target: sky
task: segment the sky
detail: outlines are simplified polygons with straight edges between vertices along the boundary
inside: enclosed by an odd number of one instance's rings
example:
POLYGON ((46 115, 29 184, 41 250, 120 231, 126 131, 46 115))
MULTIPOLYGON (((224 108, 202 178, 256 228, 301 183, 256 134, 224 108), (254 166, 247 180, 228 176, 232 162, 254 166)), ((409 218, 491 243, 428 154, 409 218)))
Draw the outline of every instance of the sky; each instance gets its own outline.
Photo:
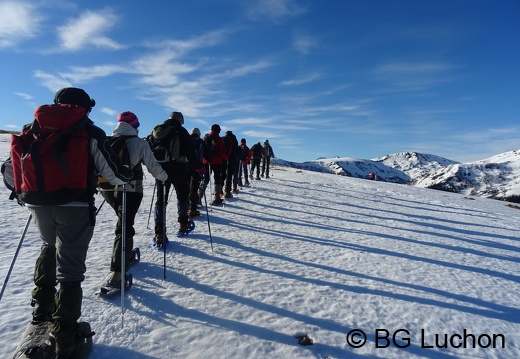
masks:
MULTIPOLYGON (((240 358, 271 359, 343 359, 347 358, 422 359, 511 359, 520 357, 520 243, 518 233, 520 209, 508 207, 512 203, 415 187, 275 166, 269 180, 252 181, 222 207, 202 208, 194 230, 187 238, 176 238, 175 212, 168 210, 168 231, 172 240, 166 252, 166 279, 164 275, 164 254, 151 248, 153 218, 147 230, 147 220, 153 192, 153 176, 147 175, 144 182, 144 198, 136 218, 134 242, 141 250, 141 261, 130 269, 134 279, 121 308, 121 300, 105 301, 94 295, 108 274, 116 215, 107 205, 101 208, 87 258, 86 278, 82 285, 84 297, 81 320, 89 321, 95 333, 91 358, 101 359, 240 358), (455 348, 464 333, 480 338, 480 346, 468 340, 465 347, 455 348), (299 346, 296 335, 307 335, 315 343, 310 346, 299 346), (454 340, 448 348, 435 348, 436 335, 442 345, 445 335, 454 340), (347 338, 361 345, 362 333, 366 333, 367 343, 358 349, 348 345, 347 338), (494 347, 483 348, 493 336, 496 340, 494 347), (211 242, 207 223, 209 213, 211 242)), ((5 354, 2 358, 10 358, 31 316, 30 298, 32 269, 40 248, 40 242, 34 223, 30 222, 0 303, 0 346, 5 354)), ((0 281, 3 285, 29 215, 26 209, 7 199, 9 194, 5 186, 0 186, 0 281)), ((8 151, 8 136, 0 134, 0 155, 5 157, 8 151)), ((96 197, 98 207, 102 197, 96 197)))
POLYGON ((241 1, 224 0, 158 1, 74 1, 0 1, 0 129, 17 130, 32 119, 35 106, 52 102, 56 90, 73 85, 85 89, 97 103, 90 117, 109 134, 115 126, 117 113, 132 110, 140 119, 142 136, 149 134, 154 125, 162 123, 172 110, 183 112, 187 130, 197 127, 205 134, 214 123, 246 140, 249 145, 269 139, 276 156, 285 160, 299 162, 334 156, 370 159, 394 153, 410 151, 436 155, 460 162, 475 161, 520 148, 520 21, 520 3, 515 0, 416 1, 412 0, 376 1, 261 0, 241 1))

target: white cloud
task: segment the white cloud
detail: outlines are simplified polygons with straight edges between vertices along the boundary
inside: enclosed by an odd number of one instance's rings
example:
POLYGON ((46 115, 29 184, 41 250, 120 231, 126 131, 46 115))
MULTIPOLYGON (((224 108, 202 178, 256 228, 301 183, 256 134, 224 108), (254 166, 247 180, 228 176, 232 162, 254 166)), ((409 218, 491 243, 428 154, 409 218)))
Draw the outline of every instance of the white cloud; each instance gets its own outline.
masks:
POLYGON ((318 43, 315 37, 312 36, 299 33, 296 33, 292 36, 294 36, 293 43, 294 48, 299 52, 303 54, 308 54, 312 48, 316 47, 318 43))
POLYGON ((15 92, 14 94, 26 100, 32 100, 33 98, 33 96, 26 93, 19 92, 15 92))
POLYGON ((113 26, 117 22, 117 18, 110 10, 104 10, 96 12, 86 10, 79 18, 72 19, 65 25, 58 27, 58 36, 62 50, 69 51, 77 51, 89 46, 93 46, 115 50, 123 48, 122 45, 104 35, 103 34, 113 26))
POLYGON ((130 71, 125 65, 97 65, 99 66, 85 67, 80 67, 74 66, 70 68, 69 72, 61 74, 68 79, 74 83, 82 83, 98 78, 102 78, 110 76, 114 74, 123 73, 130 71))
POLYGON ((252 19, 256 20, 264 18, 268 18, 274 20, 280 20, 284 18, 297 16, 305 12, 307 10, 302 6, 295 0, 258 0, 248 9, 248 16, 252 19))
POLYGON ((49 74, 39 70, 35 70, 37 71, 34 71, 34 76, 38 79, 40 80, 41 85, 45 87, 54 92, 61 88, 71 86, 71 84, 66 80, 61 77, 49 74))
POLYGON ((2 2, 0 5, 0 48, 13 46, 26 39, 33 38, 40 28, 40 22, 41 20, 36 11, 36 7, 27 3, 17 2, 2 2))
POLYGON ((458 77, 452 73, 457 67, 451 64, 440 62, 404 62, 402 63, 389 63, 378 66, 373 72, 377 80, 384 82, 387 86, 380 86, 376 92, 377 93, 402 92, 412 92, 417 95, 420 95, 422 91, 430 89, 440 84, 454 81, 458 77))
POLYGON ((289 80, 282 81, 280 84, 282 86, 296 86, 314 81, 322 76, 321 73, 315 72, 313 72, 301 77, 289 80))
POLYGON ((102 107, 99 111, 110 116, 115 117, 119 114, 118 113, 117 111, 110 108, 104 107, 102 107))

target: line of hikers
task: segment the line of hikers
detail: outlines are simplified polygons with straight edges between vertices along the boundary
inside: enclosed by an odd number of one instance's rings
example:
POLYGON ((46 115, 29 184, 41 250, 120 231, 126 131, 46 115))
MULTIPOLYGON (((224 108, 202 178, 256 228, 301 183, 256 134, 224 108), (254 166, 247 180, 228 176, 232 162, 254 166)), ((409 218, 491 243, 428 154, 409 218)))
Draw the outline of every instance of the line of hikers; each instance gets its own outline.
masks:
POLYGON ((211 206, 220 205, 243 185, 248 186, 256 168, 256 179, 269 178, 270 159, 275 156, 267 139, 262 147, 259 141, 249 149, 243 137, 239 143, 231 130, 221 137, 219 124, 212 125, 209 133, 202 137, 199 128, 193 128, 190 134, 184 127, 184 115, 180 112, 173 112, 144 139, 138 136, 140 123, 137 115, 128 110, 119 114, 117 126, 109 137, 87 117, 96 103, 83 89, 68 87, 56 92, 53 104, 36 107, 33 123, 25 125, 20 135, 12 135, 10 157, 2 166, 3 181, 12 191, 11 197, 28 208, 42 239, 42 247, 34 269, 35 287, 32 291, 33 324, 52 321, 51 331, 56 340, 56 359, 70 358, 81 341, 78 322, 81 314, 82 293, 81 282, 85 279, 87 250, 93 235, 96 217, 95 195, 98 190, 118 216, 110 265, 109 285, 119 287, 123 279, 122 268, 127 269, 132 256, 135 217, 143 198, 143 163, 155 180, 156 198, 154 216, 155 247, 163 247, 167 242, 165 213, 170 189, 173 184, 177 199, 178 235, 185 233, 190 220, 200 216, 199 207, 209 182, 213 182, 211 206), (125 244, 124 267, 122 262, 123 234, 123 214, 125 214, 125 244))

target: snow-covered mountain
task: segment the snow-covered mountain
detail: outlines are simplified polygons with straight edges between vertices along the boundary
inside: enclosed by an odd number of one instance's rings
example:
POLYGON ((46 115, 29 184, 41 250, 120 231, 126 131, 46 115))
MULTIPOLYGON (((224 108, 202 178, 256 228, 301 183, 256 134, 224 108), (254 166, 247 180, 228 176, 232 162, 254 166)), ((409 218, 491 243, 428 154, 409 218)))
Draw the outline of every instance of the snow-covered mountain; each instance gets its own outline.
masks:
POLYGON ((375 173, 378 180, 387 182, 398 183, 483 197, 505 200, 513 202, 520 202, 520 150, 506 152, 483 160, 466 163, 461 163, 438 156, 413 152, 403 152, 369 160, 353 158, 343 158, 337 157, 330 159, 321 158, 317 160, 300 163, 291 162, 275 159, 275 163, 308 170, 330 173, 351 177, 369 179, 369 173, 375 173))

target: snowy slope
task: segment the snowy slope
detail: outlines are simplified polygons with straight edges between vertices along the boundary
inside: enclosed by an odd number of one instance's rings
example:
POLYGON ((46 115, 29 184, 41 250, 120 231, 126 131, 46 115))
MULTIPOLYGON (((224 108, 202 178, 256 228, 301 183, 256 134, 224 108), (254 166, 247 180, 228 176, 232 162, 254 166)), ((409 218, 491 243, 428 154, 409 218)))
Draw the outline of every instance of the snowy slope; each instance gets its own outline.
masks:
MULTIPOLYGON (((197 220, 197 229, 187 238, 175 239, 166 256, 166 279, 163 278, 163 254, 148 247, 152 233, 147 224, 153 188, 151 177, 147 176, 145 194, 137 219, 135 241, 142 249, 142 262, 133 268, 134 284, 124 303, 124 316, 119 301, 107 302, 95 297, 94 292, 108 272, 115 216, 107 205, 102 208, 89 252, 87 277, 84 283, 83 319, 90 321, 95 332, 93 358, 259 358, 520 358, 520 245, 519 236, 520 210, 510 207, 504 202, 398 184, 365 180, 276 166, 269 180, 253 181, 251 188, 245 188, 223 208, 213 208, 209 213, 214 251, 211 250, 206 216, 197 220), (346 335, 356 328, 366 332, 367 342, 361 349, 349 346, 346 335), (301 347, 294 336, 308 333, 315 345, 301 347), (383 340, 384 331, 397 334, 395 343, 383 340), (453 339, 447 348, 436 348, 446 342, 445 335, 453 339), (460 342, 462 334, 466 334, 465 347, 455 348, 460 342), (488 347, 487 338, 495 338, 494 348, 488 347), (474 349, 470 334, 478 338, 474 349)), ((5 358, 9 358, 30 316, 29 296, 32 288, 31 274, 40 243, 35 228, 31 224, 0 305, 0 340, 5 358)), ((27 210, 8 200, 8 191, 0 187, 0 196, 5 199, 0 218, 0 278, 5 278, 28 214, 27 210)), ((0 136, 0 158, 6 158, 7 137, 0 136)), ((171 206, 169 231, 176 230, 171 206)))

